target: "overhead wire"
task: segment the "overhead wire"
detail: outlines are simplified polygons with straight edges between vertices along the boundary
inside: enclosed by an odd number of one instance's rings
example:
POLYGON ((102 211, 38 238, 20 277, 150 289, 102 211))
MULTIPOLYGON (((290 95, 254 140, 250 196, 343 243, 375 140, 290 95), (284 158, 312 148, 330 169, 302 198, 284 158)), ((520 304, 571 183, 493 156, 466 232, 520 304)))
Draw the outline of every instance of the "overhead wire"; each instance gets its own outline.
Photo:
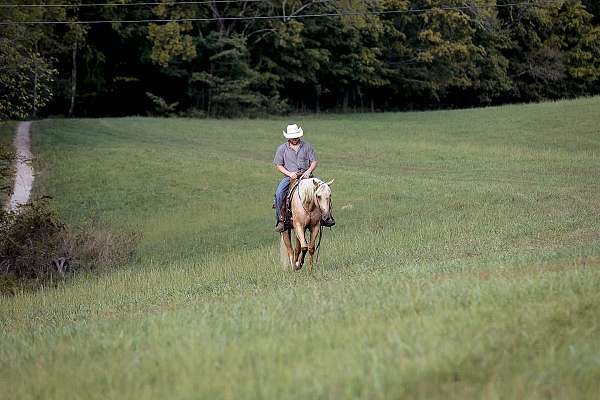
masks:
MULTIPOLYGON (((270 0, 204 0, 202 1, 166 1, 162 2, 158 1, 135 2, 127 3, 94 3, 72 4, 0 4, 0 8, 44 8, 61 7, 66 8, 71 7, 75 8, 82 7, 100 7, 104 6, 117 7, 142 6, 149 5, 155 6, 164 5, 170 6, 177 5, 196 5, 216 3, 234 3, 257 2, 267 2, 270 0)), ((478 5, 478 7, 500 7, 505 6, 526 4, 535 6, 538 3, 550 3, 557 2, 560 0, 528 0, 523 2, 510 4, 482 5, 478 5)))
POLYGON ((182 1, 160 2, 144 2, 122 3, 96 3, 74 4, 0 4, 0 8, 68 8, 91 7, 122 7, 145 6, 149 5, 154 6, 165 5, 169 6, 178 5, 198 5, 216 3, 231 3, 254 2, 264 2, 267 0, 213 0, 209 1, 182 1))
MULTIPOLYGON (((284 20, 325 17, 357 16, 364 15, 380 15, 397 14, 422 13, 440 11, 460 11, 473 9, 473 6, 443 6, 440 7, 399 10, 371 11, 351 12, 346 11, 326 13, 288 15, 258 16, 231 16, 217 17, 195 18, 176 18, 172 19, 160 18, 156 18, 132 20, 96 20, 72 21, 0 21, 0 25, 45 25, 49 24, 60 25, 65 25, 117 23, 156 23, 179 22, 201 22, 224 21, 255 20, 265 20, 280 19, 284 20)), ((478 5, 477 8, 500 8, 520 6, 529 6, 538 7, 543 4, 548 5, 559 4, 559 0, 550 0, 548 1, 539 1, 533 4, 531 1, 490 5, 478 5)), ((247 1, 258 2, 262 0, 214 0, 224 2, 240 2, 247 1)), ((192 2, 196 4, 207 4, 207 2, 192 2)), ((162 3, 151 3, 155 5, 159 5, 162 3)), ((177 2, 176 4, 182 4, 182 2, 177 2)))

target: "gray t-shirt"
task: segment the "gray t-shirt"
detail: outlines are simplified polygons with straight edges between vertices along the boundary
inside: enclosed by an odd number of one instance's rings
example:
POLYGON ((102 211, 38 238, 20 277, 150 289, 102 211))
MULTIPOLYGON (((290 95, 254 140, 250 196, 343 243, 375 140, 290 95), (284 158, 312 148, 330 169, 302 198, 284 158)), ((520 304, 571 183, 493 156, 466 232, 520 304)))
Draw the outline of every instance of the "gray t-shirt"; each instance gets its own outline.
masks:
POLYGON ((282 144, 277 148, 273 163, 275 165, 283 165, 288 171, 293 172, 301 171, 303 172, 307 170, 311 163, 313 161, 317 160, 314 150, 311 144, 301 140, 300 146, 297 152, 291 148, 288 142, 282 144))

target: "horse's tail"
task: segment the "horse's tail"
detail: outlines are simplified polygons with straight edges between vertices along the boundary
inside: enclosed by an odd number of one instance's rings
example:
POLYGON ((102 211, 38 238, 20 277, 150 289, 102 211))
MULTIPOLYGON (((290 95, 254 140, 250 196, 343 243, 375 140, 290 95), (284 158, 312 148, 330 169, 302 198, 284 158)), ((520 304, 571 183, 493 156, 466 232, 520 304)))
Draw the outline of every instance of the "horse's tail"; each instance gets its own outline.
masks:
POLYGON ((282 266, 287 267, 288 267, 290 263, 286 246, 283 239, 283 235, 284 234, 280 235, 280 261, 282 266))

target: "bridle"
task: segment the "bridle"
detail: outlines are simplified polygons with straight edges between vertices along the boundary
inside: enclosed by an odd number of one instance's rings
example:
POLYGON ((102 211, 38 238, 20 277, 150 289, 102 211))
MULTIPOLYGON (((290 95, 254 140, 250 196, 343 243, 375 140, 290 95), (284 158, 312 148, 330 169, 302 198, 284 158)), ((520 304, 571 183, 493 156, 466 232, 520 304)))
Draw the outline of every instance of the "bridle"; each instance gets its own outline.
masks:
MULTIPOLYGON (((322 209, 319 203, 318 197, 315 194, 315 203, 317 207, 318 207, 321 212, 322 210, 322 209)), ((332 207, 331 202, 331 196, 330 194, 328 201, 328 208, 331 214, 332 207)))

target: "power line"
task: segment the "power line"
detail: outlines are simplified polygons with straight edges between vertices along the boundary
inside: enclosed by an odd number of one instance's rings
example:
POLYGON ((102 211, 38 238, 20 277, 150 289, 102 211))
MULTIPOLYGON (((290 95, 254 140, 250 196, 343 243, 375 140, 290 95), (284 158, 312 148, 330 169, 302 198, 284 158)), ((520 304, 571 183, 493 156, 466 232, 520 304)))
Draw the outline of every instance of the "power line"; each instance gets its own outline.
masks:
MULTIPOLYGON (((216 3, 233 3, 256 2, 266 2, 269 0, 213 0, 209 1, 188 1, 152 2, 115 3, 97 3, 75 4, 0 4, 0 8, 56 8, 97 7, 127 7, 153 5, 151 6, 166 5, 170 6, 177 5, 198 5, 216 3)), ((537 5, 529 0, 530 1, 513 4, 497 5, 492 5, 488 6, 484 5, 478 7, 497 7, 513 5, 520 5, 524 4, 531 5, 537 5)), ((542 0, 540 3, 546 3, 551 2, 542 0)))
MULTIPOLYGON (((469 6, 445 6, 441 7, 401 10, 374 11, 354 12, 343 12, 312 14, 263 16, 250 16, 199 18, 157 19, 123 20, 98 20, 76 21, 1 21, 0 25, 45 25, 52 24, 56 25, 81 24, 129 23, 155 23, 178 22, 201 22, 224 21, 255 20, 265 20, 280 19, 284 20, 309 18, 372 15, 404 14, 413 13, 423 13, 437 11, 455 11, 470 10, 474 8, 469 6)), ((540 7, 542 4, 549 5, 559 4, 559 0, 550 0, 548 1, 541 1, 536 4, 529 2, 525 2, 477 6, 477 8, 501 8, 517 6, 523 6, 540 7)))
POLYGON ((121 7, 142 6, 151 5, 153 6, 166 5, 170 6, 175 5, 198 5, 216 3, 231 3, 254 2, 263 2, 266 0, 214 0, 210 1, 185 1, 159 2, 145 2, 123 3, 98 3, 76 4, 0 4, 0 8, 60 8, 95 7, 121 7))

